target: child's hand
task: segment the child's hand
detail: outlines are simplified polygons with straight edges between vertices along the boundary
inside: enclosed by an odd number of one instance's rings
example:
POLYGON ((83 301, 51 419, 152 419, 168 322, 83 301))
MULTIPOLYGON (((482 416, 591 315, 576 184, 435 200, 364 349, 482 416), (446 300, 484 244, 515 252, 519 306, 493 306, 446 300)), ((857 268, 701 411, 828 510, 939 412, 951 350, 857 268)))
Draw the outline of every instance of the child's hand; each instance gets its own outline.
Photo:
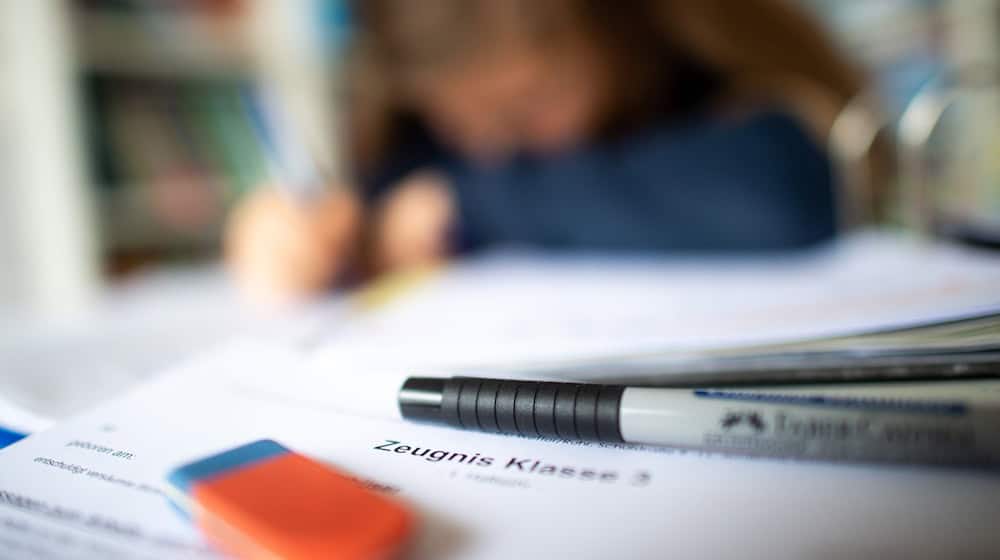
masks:
POLYGON ((225 240, 226 260, 238 283, 257 300, 279 303, 304 299, 329 287, 337 276, 349 263, 359 232, 361 217, 360 206, 356 196, 345 189, 328 194, 324 198, 300 204, 273 188, 263 188, 252 194, 235 209, 228 222, 225 240))
POLYGON ((412 173, 397 184, 377 208, 374 217, 373 253, 376 272, 389 272, 436 264, 448 257, 448 233, 454 219, 454 201, 446 178, 442 175, 429 170, 412 173))

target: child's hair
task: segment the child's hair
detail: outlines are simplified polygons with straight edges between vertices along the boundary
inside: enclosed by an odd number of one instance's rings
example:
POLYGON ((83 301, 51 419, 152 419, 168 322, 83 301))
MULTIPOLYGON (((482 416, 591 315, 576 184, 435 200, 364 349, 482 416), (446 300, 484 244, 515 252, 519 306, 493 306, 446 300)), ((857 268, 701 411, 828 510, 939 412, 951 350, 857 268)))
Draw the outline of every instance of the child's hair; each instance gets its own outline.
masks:
POLYGON ((360 27, 352 69, 351 128, 356 166, 376 165, 389 149, 398 123, 413 112, 407 101, 411 81, 456 66, 502 42, 547 49, 580 39, 603 58, 609 72, 611 98, 601 116, 602 130, 613 130, 650 116, 651 110, 682 115, 705 107, 706 102, 726 105, 778 103, 798 113, 821 135, 839 110, 862 86, 862 75, 835 50, 819 25, 782 0, 489 0, 358 0, 355 7, 360 27))

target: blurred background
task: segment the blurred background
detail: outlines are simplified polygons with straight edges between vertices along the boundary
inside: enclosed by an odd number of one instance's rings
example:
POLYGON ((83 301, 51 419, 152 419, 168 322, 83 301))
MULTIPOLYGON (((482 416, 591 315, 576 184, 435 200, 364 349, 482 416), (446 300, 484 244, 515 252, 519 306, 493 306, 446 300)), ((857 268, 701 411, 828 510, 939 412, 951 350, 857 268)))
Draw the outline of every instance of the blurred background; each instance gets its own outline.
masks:
MULTIPOLYGON (((217 261, 225 212, 265 175, 265 161, 246 107, 246 92, 262 86, 272 89, 317 144, 316 153, 336 154, 337 63, 350 23, 343 0, 41 0, 0 3, 0 309, 7 317, 56 314, 91 303, 105 287, 141 271, 217 261)), ((799 0, 832 30, 843 48, 870 68, 875 78, 875 96, 893 135, 910 135, 901 142, 905 164, 895 181, 920 181, 933 193, 928 203, 949 223, 974 224, 988 230, 1000 222, 1000 130, 993 70, 998 62, 998 3, 991 0, 799 0), (906 151, 908 138, 920 145, 918 155, 906 151)))
MULTIPOLYGON (((267 82, 313 127, 331 126, 329 75, 335 68, 335 44, 342 27, 341 2, 308 0, 278 1, 216 0, 139 1, 123 0, 46 0, 41 2, 5 3, 0 9, 0 171, 3 185, 0 213, 0 308, 37 314, 59 313, 93 300, 103 285, 150 266, 213 261, 219 254, 219 240, 226 210, 264 176, 264 157, 246 111, 246 92, 267 82)), ((319 146, 315 153, 335 153, 333 146, 319 146)))

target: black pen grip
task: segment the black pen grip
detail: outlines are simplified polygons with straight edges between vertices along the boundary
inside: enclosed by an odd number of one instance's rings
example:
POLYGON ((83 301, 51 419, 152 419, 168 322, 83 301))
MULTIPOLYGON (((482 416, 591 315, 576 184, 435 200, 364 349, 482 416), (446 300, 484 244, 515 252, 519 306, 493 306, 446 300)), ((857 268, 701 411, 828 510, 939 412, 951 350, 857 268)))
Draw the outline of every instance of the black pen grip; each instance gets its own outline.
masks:
POLYGON ((406 419, 429 421, 465 429, 526 436, 588 441, 623 442, 619 425, 619 409, 624 386, 503 380, 468 377, 449 378, 409 378, 400 392, 400 411, 406 419))

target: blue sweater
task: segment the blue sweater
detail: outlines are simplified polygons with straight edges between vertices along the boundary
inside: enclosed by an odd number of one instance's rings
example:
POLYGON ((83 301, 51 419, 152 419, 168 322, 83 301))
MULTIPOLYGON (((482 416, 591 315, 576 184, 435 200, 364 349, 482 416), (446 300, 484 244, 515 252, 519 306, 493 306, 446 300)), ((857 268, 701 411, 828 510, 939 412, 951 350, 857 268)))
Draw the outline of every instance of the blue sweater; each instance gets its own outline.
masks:
POLYGON ((808 246, 831 238, 835 230, 835 207, 830 165, 827 157, 795 119, 780 112, 762 112, 734 121, 704 120, 682 124, 660 124, 631 135, 543 158, 518 156, 499 166, 483 167, 422 144, 408 143, 404 158, 382 172, 375 193, 382 195, 390 181, 417 167, 434 166, 449 175, 459 209, 455 234, 456 250, 468 251, 499 244, 517 244, 544 248, 672 252, 703 251, 726 252, 790 249, 808 246))

